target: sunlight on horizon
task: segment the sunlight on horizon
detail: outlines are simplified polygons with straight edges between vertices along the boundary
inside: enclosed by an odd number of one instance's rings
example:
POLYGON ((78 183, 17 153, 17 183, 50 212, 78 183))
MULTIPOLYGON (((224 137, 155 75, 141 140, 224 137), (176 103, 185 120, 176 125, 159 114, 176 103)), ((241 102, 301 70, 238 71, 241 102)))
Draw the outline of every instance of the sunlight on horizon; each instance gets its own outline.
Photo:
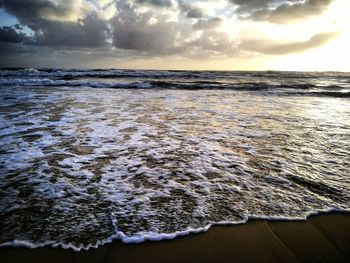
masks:
POLYGON ((329 1, 311 0, 294 3, 286 1, 277 3, 272 0, 263 3, 252 1, 243 2, 230 0, 210 1, 171 1, 167 4, 160 1, 131 1, 125 2, 118 0, 95 1, 91 0, 72 0, 71 4, 55 1, 50 4, 47 0, 33 7, 31 3, 19 4, 6 0, 0 9, 1 34, 0 39, 2 54, 0 66, 7 67, 25 67, 40 68, 44 67, 69 68, 112 68, 190 70, 277 70, 300 71, 350 71, 350 52, 348 47, 350 43, 350 0, 335 0, 329 1), (26 6, 32 15, 22 10, 26 6))
MULTIPOLYGON (((338 35, 327 43, 317 48, 299 53, 290 54, 282 57, 272 58, 270 62, 267 63, 269 67, 284 70, 291 70, 295 69, 309 71, 350 71, 350 53, 349 49, 350 39, 350 31, 349 27, 350 23, 350 18, 349 14, 350 6, 350 2, 340 0, 331 5, 328 11, 321 17, 316 20, 320 28, 331 31, 338 32, 338 35)), ((312 26, 316 26, 316 24, 312 24, 312 26)))

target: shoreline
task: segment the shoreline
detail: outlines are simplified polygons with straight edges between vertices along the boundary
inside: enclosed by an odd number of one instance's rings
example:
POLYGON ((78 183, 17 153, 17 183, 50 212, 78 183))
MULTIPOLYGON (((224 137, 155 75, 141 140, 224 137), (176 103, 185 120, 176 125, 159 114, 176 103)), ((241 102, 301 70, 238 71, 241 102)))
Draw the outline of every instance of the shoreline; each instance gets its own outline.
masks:
POLYGON ((306 220, 274 220, 250 219, 247 223, 235 225, 215 225, 205 232, 178 237, 170 240, 154 241, 148 241, 138 244, 123 244, 119 239, 95 249, 91 249, 78 252, 68 249, 45 247, 33 249, 22 247, 0 247, 0 259, 6 262, 119 262, 138 262, 142 261, 165 262, 211 262, 215 261, 220 262, 314 262, 350 262, 350 212, 331 212, 311 216, 306 220))

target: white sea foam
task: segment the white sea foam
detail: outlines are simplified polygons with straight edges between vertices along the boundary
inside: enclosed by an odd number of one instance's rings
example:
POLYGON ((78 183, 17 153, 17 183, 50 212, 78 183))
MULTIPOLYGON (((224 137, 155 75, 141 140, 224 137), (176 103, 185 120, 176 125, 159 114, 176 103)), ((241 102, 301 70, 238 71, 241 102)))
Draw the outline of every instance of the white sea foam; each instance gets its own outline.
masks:
POLYGON ((0 91, 0 148, 1 152, 0 213, 3 220, 0 238, 1 245, 21 245, 35 247, 46 245, 59 246, 76 250, 92 248, 119 238, 125 243, 174 238, 180 235, 205 231, 212 225, 243 223, 252 218, 277 219, 304 219, 309 215, 324 211, 349 211, 350 185, 348 174, 350 147, 349 128, 350 102, 346 99, 318 97, 268 96, 264 93, 206 90, 201 91, 181 90, 163 90, 101 89, 96 92, 89 80, 78 80, 89 84, 74 87, 27 88, 19 82, 18 87, 3 84, 0 91))

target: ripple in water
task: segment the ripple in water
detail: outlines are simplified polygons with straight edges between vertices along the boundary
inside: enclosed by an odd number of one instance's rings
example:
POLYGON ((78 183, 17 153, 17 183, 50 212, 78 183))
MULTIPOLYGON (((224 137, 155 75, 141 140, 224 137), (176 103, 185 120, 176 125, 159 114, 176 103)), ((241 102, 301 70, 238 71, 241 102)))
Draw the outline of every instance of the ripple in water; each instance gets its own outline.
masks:
POLYGON ((36 246, 48 244, 69 247, 76 249, 94 247, 120 237, 125 242, 137 242, 147 239, 171 238, 177 235, 207 229, 212 223, 244 223, 248 218, 301 219, 312 213, 328 210, 348 210, 350 202, 349 158, 350 154, 350 100, 337 98, 285 96, 266 96, 261 93, 226 90, 117 90, 61 87, 53 89, 1 87, 0 101, 0 164, 1 168, 0 195, 0 243, 36 246))

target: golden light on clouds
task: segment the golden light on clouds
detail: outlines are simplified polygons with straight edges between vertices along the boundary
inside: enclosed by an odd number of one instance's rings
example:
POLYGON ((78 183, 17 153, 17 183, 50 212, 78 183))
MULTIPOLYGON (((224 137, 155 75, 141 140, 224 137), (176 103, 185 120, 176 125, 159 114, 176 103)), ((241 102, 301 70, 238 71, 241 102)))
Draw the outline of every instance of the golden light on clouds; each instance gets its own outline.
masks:
POLYGON ((318 30, 323 30, 327 32, 336 32, 337 34, 333 39, 321 46, 310 50, 294 54, 289 54, 285 56, 274 58, 267 62, 267 65, 272 68, 284 70, 292 70, 294 69, 312 71, 326 71, 330 70, 339 71, 350 71, 350 51, 349 47, 350 43, 350 18, 349 14, 350 6, 350 2, 345 0, 338 0, 330 6, 329 10, 322 16, 310 21, 306 21, 303 25, 305 31, 318 30))
POLYGON ((268 0, 263 1, 247 0, 190 1, 186 0, 81 0, 43 0, 39 2, 35 0, 22 1, 0 0, 0 17, 3 26, 0 30, 0 43, 3 57, 1 62, 3 66, 60 67, 144 68, 159 69, 256 70, 331 70, 350 71, 350 62, 348 47, 350 43, 350 0, 328 0, 282 1, 268 0))

